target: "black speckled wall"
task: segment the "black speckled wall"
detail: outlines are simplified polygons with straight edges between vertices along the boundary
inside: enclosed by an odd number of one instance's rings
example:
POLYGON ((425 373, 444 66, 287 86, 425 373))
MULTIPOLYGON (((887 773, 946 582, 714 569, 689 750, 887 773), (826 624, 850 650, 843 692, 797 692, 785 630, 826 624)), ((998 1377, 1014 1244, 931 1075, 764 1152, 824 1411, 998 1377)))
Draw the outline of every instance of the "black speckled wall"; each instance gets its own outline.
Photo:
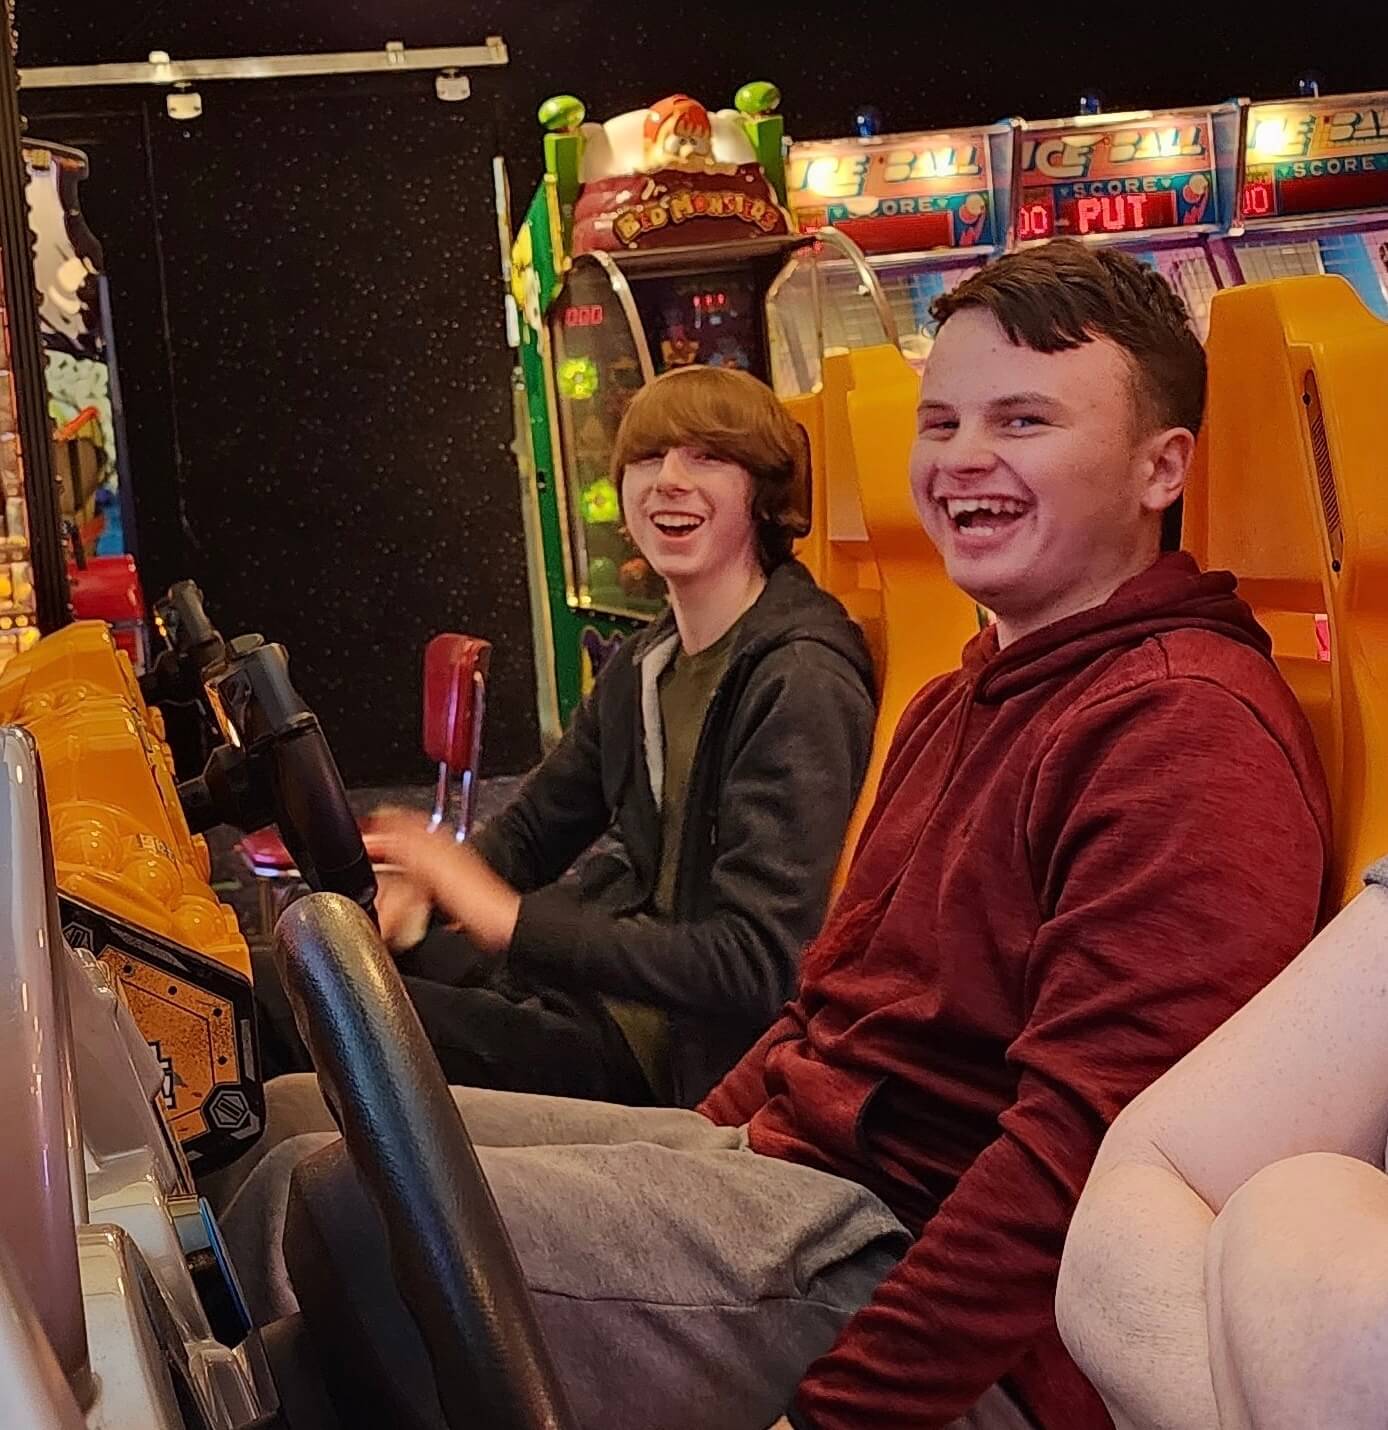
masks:
POLYGON ((1097 89, 1111 109, 1287 93, 1308 69, 1342 92, 1388 85, 1388 9, 1378 0, 1350 0, 1292 30, 1273 21, 1266 0, 1239 0, 1190 14, 1177 7, 712 0, 671 9, 625 0, 453 4, 424 0, 242 0, 234 6, 152 3, 136 11, 91 0, 17 0, 24 65, 143 59, 155 47, 184 57, 475 43, 498 32, 510 46, 510 67, 473 73, 475 98, 457 107, 434 101, 428 78, 205 87, 206 115, 186 129, 165 117, 160 95, 127 90, 27 96, 32 125, 93 151, 87 210, 108 247, 137 490, 142 562, 154 587, 185 571, 197 574, 227 628, 259 627, 289 644, 301 684, 323 715, 350 778, 361 782, 405 777, 421 768, 416 750, 418 650, 430 633, 453 625, 497 640, 488 767, 518 770, 536 755, 528 616, 514 472, 489 160, 503 152, 522 204, 541 170, 535 106, 552 92, 577 92, 597 119, 679 89, 722 104, 750 77, 779 83, 790 132, 806 138, 847 132, 856 105, 876 104, 890 129, 1073 111, 1081 93, 1097 89))
MULTIPOLYGON (((509 448, 511 416, 491 172, 494 134, 486 107, 439 105, 425 80, 294 89, 244 85, 216 90, 196 124, 171 124, 156 95, 149 122, 113 117, 124 143, 137 140, 154 209, 139 226, 151 240, 142 254, 110 245, 126 402, 143 413, 133 458, 143 563, 153 587, 184 571, 200 579, 214 617, 228 632, 255 628, 287 644, 302 691, 321 714, 349 780, 374 784, 427 774, 419 749, 419 658, 426 640, 443 628, 472 630, 495 639, 488 768, 521 769, 536 756, 532 658, 516 476, 509 448), (168 313, 134 300, 121 279, 124 260, 159 273, 168 313), (150 409, 163 413, 154 433, 143 430, 150 409), (152 368, 163 390, 142 386, 152 368)), ((100 167, 112 142, 94 147, 88 216, 103 235, 127 226, 97 195, 119 187, 100 167)))

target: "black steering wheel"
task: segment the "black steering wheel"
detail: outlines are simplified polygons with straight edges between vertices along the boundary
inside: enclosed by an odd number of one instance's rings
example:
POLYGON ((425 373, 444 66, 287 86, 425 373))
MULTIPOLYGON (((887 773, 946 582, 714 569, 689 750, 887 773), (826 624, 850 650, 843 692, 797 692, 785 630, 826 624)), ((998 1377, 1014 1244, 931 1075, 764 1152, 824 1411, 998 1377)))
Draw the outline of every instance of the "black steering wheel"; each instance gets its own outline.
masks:
POLYGON ((310 894, 286 910, 275 933, 275 958, 302 1037, 312 1053, 321 1089, 335 1117, 356 1173, 385 1228, 393 1281, 425 1344, 446 1424, 453 1430, 573 1430, 576 1425, 545 1344, 529 1291, 466 1128, 393 963, 368 915, 353 901, 336 893, 310 894))

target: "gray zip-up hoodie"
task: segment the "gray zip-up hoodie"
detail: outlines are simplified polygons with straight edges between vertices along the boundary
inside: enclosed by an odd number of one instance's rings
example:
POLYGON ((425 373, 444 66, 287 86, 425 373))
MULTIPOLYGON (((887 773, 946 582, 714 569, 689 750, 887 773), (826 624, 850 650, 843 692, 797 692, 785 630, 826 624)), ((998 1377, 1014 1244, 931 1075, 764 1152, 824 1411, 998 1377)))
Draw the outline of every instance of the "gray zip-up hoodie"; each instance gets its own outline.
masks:
POLYGON ((821 590, 803 566, 791 560, 774 570, 760 598, 742 619, 725 673, 710 703, 690 774, 673 918, 667 922, 648 913, 659 865, 663 751, 656 680, 675 650, 672 614, 622 644, 605 664, 562 741, 525 783, 511 805, 478 833, 475 847, 524 897, 509 956, 515 969, 537 984, 647 1003, 668 1013, 676 1100, 696 1104, 768 1026, 796 987, 799 950, 820 929, 845 831, 867 769, 875 718, 873 670, 861 633, 836 600, 821 590), (577 881, 557 882, 575 859, 610 829, 616 846, 590 860, 577 881))

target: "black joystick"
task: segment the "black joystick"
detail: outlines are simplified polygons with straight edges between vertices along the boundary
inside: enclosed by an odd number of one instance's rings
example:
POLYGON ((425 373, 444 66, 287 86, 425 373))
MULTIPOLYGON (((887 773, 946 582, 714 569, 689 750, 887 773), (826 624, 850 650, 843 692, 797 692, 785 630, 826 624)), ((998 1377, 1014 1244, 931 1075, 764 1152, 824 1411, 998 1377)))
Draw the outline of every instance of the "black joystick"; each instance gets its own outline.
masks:
POLYGON ((212 752, 201 775, 181 783, 178 790, 190 827, 198 833, 223 823, 249 834, 274 823, 305 882, 314 890, 342 893, 371 913, 377 888, 374 873, 337 767, 317 717, 298 694, 289 677, 287 655, 282 645, 266 643, 260 635, 247 635, 226 644, 221 663, 207 672, 204 691, 226 742, 212 752))
POLYGON ((226 644, 207 616, 202 592, 192 580, 177 582, 155 606, 156 625, 167 645, 139 681, 144 702, 161 710, 178 777, 186 778, 200 771, 220 736, 215 715, 205 695, 204 677, 225 660, 226 644))

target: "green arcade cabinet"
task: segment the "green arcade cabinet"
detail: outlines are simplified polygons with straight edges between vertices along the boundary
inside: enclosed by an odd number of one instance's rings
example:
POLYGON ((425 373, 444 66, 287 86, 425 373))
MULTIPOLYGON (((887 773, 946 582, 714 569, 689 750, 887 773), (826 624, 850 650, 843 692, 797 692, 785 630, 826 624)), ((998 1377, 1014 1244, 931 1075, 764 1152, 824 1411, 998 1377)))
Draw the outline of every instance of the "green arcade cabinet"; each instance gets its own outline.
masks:
POLYGON ((571 95, 549 99, 538 112, 545 134, 546 173, 513 237, 509 274, 520 356, 514 391, 542 734, 553 742, 615 644, 662 611, 663 586, 626 536, 610 457, 620 419, 635 390, 672 367, 694 363, 735 366, 769 381, 772 372, 765 296, 791 250, 809 240, 795 236, 785 202, 782 123, 775 86, 754 82, 738 91, 735 108, 711 113, 695 99, 679 94, 600 124, 586 123, 584 105, 571 95))

